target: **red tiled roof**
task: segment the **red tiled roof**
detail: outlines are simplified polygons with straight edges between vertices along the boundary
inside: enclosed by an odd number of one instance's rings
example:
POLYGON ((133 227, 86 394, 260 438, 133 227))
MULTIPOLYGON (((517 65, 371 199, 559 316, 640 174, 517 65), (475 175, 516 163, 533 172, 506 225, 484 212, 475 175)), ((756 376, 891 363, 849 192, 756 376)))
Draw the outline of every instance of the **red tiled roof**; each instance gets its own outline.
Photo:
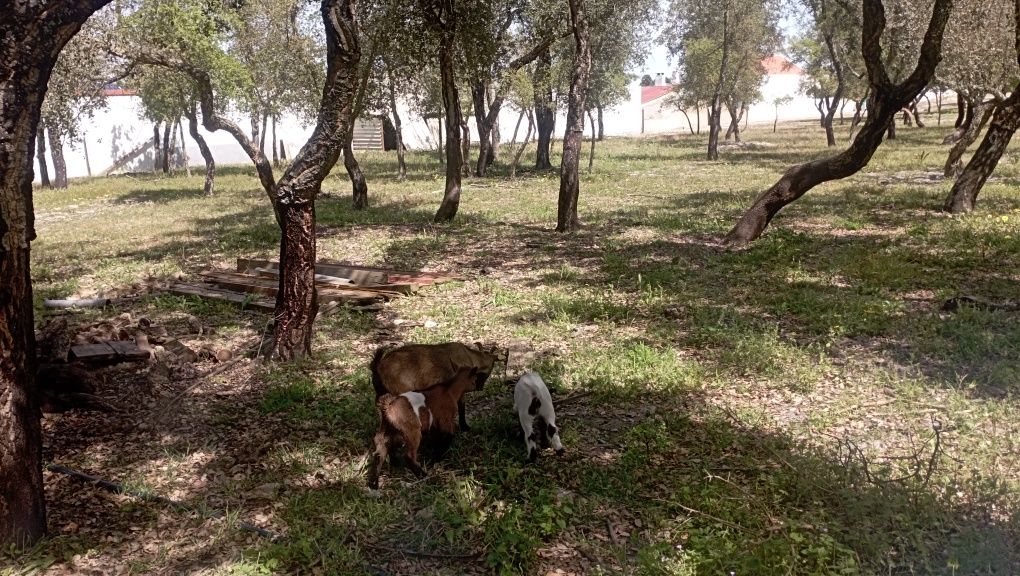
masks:
POLYGON ((765 69, 767 74, 772 75, 782 74, 803 75, 803 70, 798 66, 783 56, 779 55, 773 55, 763 59, 762 64, 765 69))
POLYGON ((128 88, 129 89, 121 88, 105 88, 103 92, 105 96, 132 96, 137 95, 137 90, 128 88))
POLYGON ((672 91, 674 87, 673 85, 664 85, 660 86, 643 86, 641 93, 641 103, 643 104, 662 97, 666 95, 672 91))

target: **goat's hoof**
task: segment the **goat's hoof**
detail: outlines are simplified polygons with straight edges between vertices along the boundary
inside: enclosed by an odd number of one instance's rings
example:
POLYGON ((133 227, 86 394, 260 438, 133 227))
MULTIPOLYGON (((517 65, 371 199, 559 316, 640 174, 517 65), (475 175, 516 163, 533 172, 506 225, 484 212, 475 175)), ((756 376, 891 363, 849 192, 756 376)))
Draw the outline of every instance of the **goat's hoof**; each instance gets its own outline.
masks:
POLYGON ((537 461, 538 457, 538 451, 535 449, 530 449, 527 461, 529 463, 533 463, 537 461))
POLYGON ((561 449, 555 451, 556 455, 561 457, 564 456, 565 452, 565 449, 561 448, 561 449))

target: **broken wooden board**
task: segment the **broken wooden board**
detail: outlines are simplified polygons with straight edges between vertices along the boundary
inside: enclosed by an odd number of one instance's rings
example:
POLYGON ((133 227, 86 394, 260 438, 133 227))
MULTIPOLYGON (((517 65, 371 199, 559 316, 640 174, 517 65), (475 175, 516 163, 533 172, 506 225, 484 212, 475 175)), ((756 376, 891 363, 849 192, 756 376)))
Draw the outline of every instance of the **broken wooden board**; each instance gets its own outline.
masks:
POLYGON ((150 357, 149 353, 139 348, 134 342, 120 341, 106 341, 98 343, 72 346, 68 354, 68 360, 79 360, 87 362, 100 363, 135 362, 146 360, 150 357))
MULTIPOLYGON (((396 284, 372 284, 362 285, 353 283, 350 279, 320 274, 315 274, 315 284, 320 287, 344 289, 350 289, 355 288, 376 291, 381 291, 398 292, 402 294, 409 294, 417 291, 419 285, 410 283, 396 284)), ((255 270, 259 277, 270 278, 278 280, 280 271, 276 268, 256 268, 255 270)))
POLYGON ((169 290, 170 294, 193 296, 224 301, 239 304, 244 308, 248 308, 265 312, 275 312, 275 302, 265 298, 254 298, 250 295, 222 289, 206 284, 173 284, 169 290))
MULTIPOLYGON (((317 274, 350 279, 354 284, 362 286, 397 284, 410 284, 427 285, 461 279, 463 278, 445 273, 438 273, 394 270, 385 268, 319 261, 315 267, 317 274)), ((237 267, 238 272, 247 272, 254 273, 257 268, 269 270, 278 270, 279 266, 277 262, 266 260, 240 258, 237 267)))
MULTIPOLYGON (((225 289, 275 296, 278 290, 278 281, 233 272, 206 270, 200 274, 210 282, 225 289)), ((350 285, 340 285, 331 287, 321 287, 316 290, 320 303, 341 300, 354 303, 364 303, 401 296, 402 294, 392 291, 378 289, 374 287, 365 287, 350 285)))

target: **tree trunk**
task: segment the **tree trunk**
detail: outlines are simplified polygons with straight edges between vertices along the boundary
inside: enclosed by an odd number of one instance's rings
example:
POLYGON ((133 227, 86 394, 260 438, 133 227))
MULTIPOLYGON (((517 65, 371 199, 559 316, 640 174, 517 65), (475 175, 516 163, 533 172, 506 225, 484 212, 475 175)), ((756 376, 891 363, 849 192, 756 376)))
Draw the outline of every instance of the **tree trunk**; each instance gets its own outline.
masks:
POLYGON ((598 131, 597 135, 597 139, 600 141, 604 140, 604 113, 603 106, 600 104, 596 105, 597 119, 598 131))
POLYGON ((531 139, 532 133, 535 123, 533 115, 529 109, 528 114, 528 128, 524 139, 520 147, 516 152, 512 163, 510 167, 510 178, 515 180, 516 174, 516 170, 520 159, 524 151, 531 139))
POLYGON ((169 175, 170 171, 170 158, 172 152, 170 146, 170 136, 172 129, 172 122, 167 121, 164 128, 162 141, 163 143, 162 147, 163 153, 161 159, 161 168, 164 175, 169 175))
POLYGON ((730 116, 730 122, 724 137, 724 140, 728 141, 732 138, 737 125, 736 115, 732 106, 728 101, 725 106, 730 116))
POLYGON ((327 71, 319 108, 317 124, 311 136, 281 178, 274 191, 281 230, 279 286, 275 312, 274 344, 276 356, 284 360, 298 359, 310 355, 313 323, 317 313, 316 291, 314 282, 316 253, 315 222, 315 199, 320 191, 322 182, 341 156, 344 146, 351 140, 358 89, 358 71, 361 58, 360 31, 355 12, 355 0, 323 0, 321 4, 322 21, 325 27, 327 71))
POLYGON ((896 139, 896 115, 894 112, 893 116, 889 122, 886 131, 886 140, 892 140, 896 139))
POLYGON ((689 132, 693 135, 695 132, 694 127, 690 118, 687 112, 683 109, 679 110, 684 116, 688 124, 689 130, 689 132))
POLYGON ((721 61, 718 78, 714 91, 710 114, 710 129, 707 156, 707 160, 719 160, 718 147, 719 133, 721 129, 722 90, 724 85, 729 57, 729 50, 728 3, 723 9, 723 37, 721 61))
POLYGON ((192 103, 190 110, 185 112, 189 122, 189 133, 196 142, 205 163, 206 169, 204 188, 205 195, 212 195, 214 191, 215 167, 215 162, 210 150, 203 136, 199 133, 198 129, 197 116, 194 103, 192 103))
POLYGON ((956 98, 957 108, 958 114, 954 124, 954 128, 960 128, 965 123, 965 119, 967 115, 967 110, 969 107, 969 103, 965 101, 959 91, 957 91, 956 98))
POLYGON ((167 123, 167 129, 169 129, 171 134, 169 145, 167 148, 167 163, 170 175, 173 173, 174 165, 176 159, 177 129, 176 122, 168 120, 167 123))
POLYGON ((41 121, 37 130, 36 141, 36 155, 38 163, 42 188, 51 188, 52 186, 49 176, 49 171, 46 156, 46 143, 45 127, 41 121))
POLYGON ((941 126, 942 108, 942 95, 943 93, 941 89, 936 91, 936 102, 937 122, 937 126, 941 126))
POLYGON ((264 153, 264 148, 259 144, 260 140, 259 122, 259 118, 256 112, 252 112, 250 116, 251 136, 251 143, 264 153))
POLYGON ((470 161, 470 128, 466 117, 462 117, 461 122, 461 128, 462 164, 461 169, 462 177, 467 177, 471 175, 470 161))
POLYGON ((696 131, 697 135, 700 135, 700 107, 697 103, 695 106, 696 118, 696 131))
POLYGON ((936 0, 916 65, 912 73, 898 85, 891 81, 882 61, 880 40, 886 23, 884 9, 880 0, 863 0, 863 13, 862 51, 868 74, 871 94, 869 101, 867 121, 855 139, 846 150, 831 157, 808 162, 788 169, 778 182, 759 196, 724 239, 729 246, 745 244, 759 238, 769 223, 782 208, 799 198, 818 184, 850 176, 866 166, 881 143, 883 135, 899 110, 925 88, 931 80, 941 56, 942 36, 951 11, 952 0, 936 0))
POLYGON ((353 208, 356 210, 362 210, 368 206, 368 188, 366 180, 353 151, 353 129, 352 129, 343 148, 343 153, 344 165, 352 184, 352 196, 353 208))
POLYGON ((106 3, 100 0, 89 2, 7 3, 0 22, 0 94, 0 548, 27 547, 38 541, 47 532, 42 471, 42 434, 36 388, 36 363, 30 245, 35 238, 32 192, 34 139, 39 129, 40 111, 50 76, 59 52, 91 14, 106 3))
POLYGON ((267 127, 268 115, 267 113, 263 113, 261 121, 261 130, 259 138, 259 149, 264 156, 265 153, 265 140, 267 133, 267 127))
POLYGON ((975 142, 982 129, 988 121, 994 109, 993 105, 979 101, 974 108, 974 117, 978 121, 971 121, 960 138, 951 149, 944 166, 944 177, 949 178, 957 176, 962 169, 962 158, 968 147, 975 142))
POLYGON ((177 118, 176 123, 180 133, 181 150, 182 158, 187 177, 191 178, 192 174, 190 167, 190 160, 187 153, 186 146, 184 128, 179 118, 177 118))
POLYGON ((314 279, 316 246, 314 200, 304 200, 298 203, 283 204, 279 210, 283 221, 280 251, 280 284, 277 296, 275 313, 276 323, 274 335, 277 354, 281 360, 290 360, 311 355, 312 325, 318 310, 314 279))
POLYGON ((50 150, 53 161, 55 174, 54 187, 60 189, 66 189, 68 185, 67 168, 63 150, 62 135, 57 127, 52 126, 48 126, 47 131, 50 143, 50 150))
MULTIPOLYGON (((493 162, 493 157, 491 137, 492 125, 488 117, 487 108, 487 102, 488 86, 482 82, 477 82, 471 85, 472 102, 479 142, 479 154, 474 174, 479 177, 484 177, 488 166, 493 162)), ((465 163, 469 163, 468 154, 464 154, 465 163)))
POLYGON ((287 156, 285 147, 284 143, 281 138, 279 141, 279 155, 281 163, 287 162, 287 156))
POLYGON ((533 78, 533 82, 535 102, 535 118, 538 137, 535 169, 540 170, 551 169, 550 148, 552 136, 555 129, 555 111, 551 85, 551 52, 547 50, 539 56, 533 78))
POLYGON ((444 118, 437 118, 437 152, 439 159, 440 165, 445 165, 446 143, 443 130, 444 118))
POLYGON ((595 145, 597 138, 597 131, 596 122, 591 110, 588 110, 588 119, 591 126, 591 139, 587 170, 588 174, 591 174, 593 169, 593 163, 595 155, 595 145))
POLYGON ((156 122, 153 127, 153 164, 152 171, 154 174, 158 173, 159 169, 162 164, 161 143, 161 139, 159 127, 160 127, 160 122, 156 122))
POLYGON ((456 57, 455 41, 456 37, 456 13, 453 6, 453 0, 442 0, 440 14, 431 13, 435 18, 431 25, 440 32, 441 40, 439 50, 439 61, 446 132, 446 167, 444 197, 433 221, 439 222, 453 220, 459 207, 463 159, 461 144, 460 128, 463 118, 455 75, 456 57))
POLYGON ((396 90, 392 70, 387 66, 388 92, 390 108, 395 130, 398 166, 398 180, 402 180, 406 179, 406 166, 405 153, 402 134, 402 127, 401 118, 398 112, 396 97, 396 90))
POLYGON ((976 205, 977 197, 988 178, 993 172, 999 160, 1008 146, 1013 135, 1020 126, 1020 84, 1018 84, 1008 99, 996 107, 992 120, 980 145, 956 181, 945 203, 945 210, 954 213, 964 213, 972 211, 976 205))
POLYGON ((272 162, 274 167, 280 167, 280 160, 277 148, 277 137, 276 130, 277 120, 276 115, 273 115, 271 120, 272 140, 271 144, 272 152, 272 162))
POLYGON ((557 231, 562 232, 574 231, 581 226, 577 213, 577 206, 579 194, 579 180, 578 169, 583 137, 585 104, 592 60, 589 37, 589 28, 584 9, 584 0, 568 0, 573 34, 575 41, 575 50, 568 101, 568 109, 562 155, 558 204, 557 231))

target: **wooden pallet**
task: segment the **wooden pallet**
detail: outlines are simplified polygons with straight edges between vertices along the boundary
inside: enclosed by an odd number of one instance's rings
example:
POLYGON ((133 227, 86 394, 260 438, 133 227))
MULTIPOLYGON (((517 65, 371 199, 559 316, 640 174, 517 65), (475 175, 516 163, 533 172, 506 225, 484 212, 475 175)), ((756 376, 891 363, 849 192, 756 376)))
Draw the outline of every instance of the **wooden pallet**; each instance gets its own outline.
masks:
MULTIPOLYGON (((216 270, 206 270, 200 274, 207 282, 226 289, 250 293, 255 293, 276 296, 279 284, 278 280, 239 273, 216 270)), ((401 293, 390 290, 380 289, 373 286, 360 286, 340 284, 329 286, 323 286, 316 282, 317 292, 320 303, 338 300, 350 301, 356 303, 367 303, 401 296, 401 293)))
MULTIPOLYGON (((409 284, 421 286, 463 279, 452 274, 411 271, 403 271, 385 268, 356 265, 346 263, 323 261, 318 261, 315 266, 316 274, 326 276, 348 279, 354 284, 361 286, 379 286, 409 284)), ((279 263, 269 260, 240 258, 237 262, 237 272, 257 273, 259 269, 267 271, 279 271, 279 263)))
POLYGON ((179 283, 171 286, 169 292, 176 295, 194 296, 240 304, 242 308, 252 309, 265 312, 275 312, 275 301, 262 297, 253 297, 249 294, 241 293, 229 290, 225 290, 209 284, 187 284, 179 283))
POLYGON ((146 360, 150 357, 149 352, 140 349, 135 342, 121 341, 105 341, 99 343, 71 346, 67 359, 95 363, 105 363, 134 362, 146 360))

